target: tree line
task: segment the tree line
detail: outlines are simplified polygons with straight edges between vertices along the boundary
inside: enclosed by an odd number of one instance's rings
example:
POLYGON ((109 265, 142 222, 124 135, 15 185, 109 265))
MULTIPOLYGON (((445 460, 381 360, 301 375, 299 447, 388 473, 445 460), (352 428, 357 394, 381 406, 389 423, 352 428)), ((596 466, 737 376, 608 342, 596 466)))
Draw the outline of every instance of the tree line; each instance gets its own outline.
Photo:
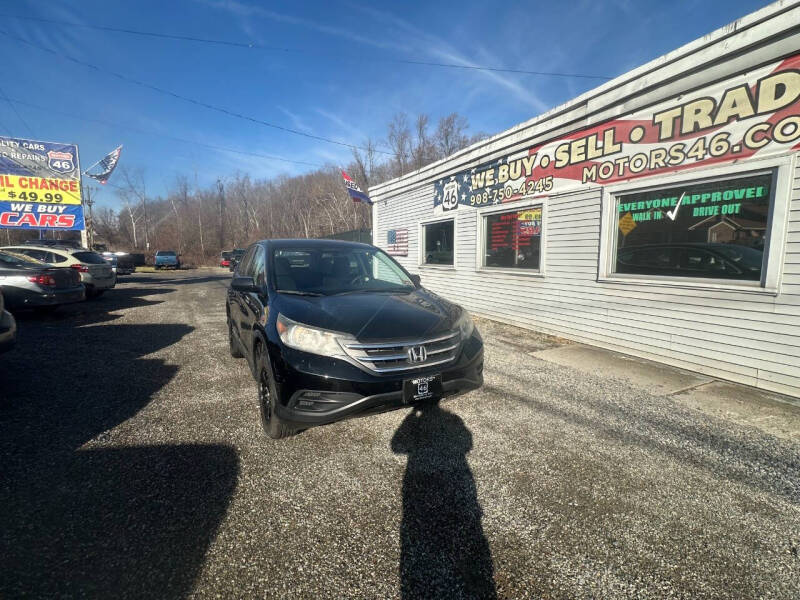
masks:
MULTIPOLYGON (((187 263, 206 264, 215 262, 221 251, 245 246, 258 239, 290 237, 317 238, 353 230, 371 229, 371 211, 369 206, 351 201, 344 187, 338 166, 330 165, 296 176, 281 175, 267 179, 255 179, 245 173, 237 173, 206 186, 199 186, 187 175, 177 176, 165 196, 153 196, 148 192, 146 169, 120 166, 112 178, 113 188, 121 203, 117 210, 95 202, 92 213, 94 241, 110 249, 149 254, 159 249, 177 250, 187 263)), ((447 156, 485 137, 482 133, 470 134, 467 118, 455 113, 441 118, 433 128, 427 115, 419 115, 413 120, 404 113, 398 113, 388 122, 385 140, 366 139, 344 168, 363 189, 408 173, 447 156)), ((6 230, 0 240, 6 244, 38 236, 37 231, 18 231, 6 230)), ((77 232, 57 232, 62 238, 77 237, 77 232)))

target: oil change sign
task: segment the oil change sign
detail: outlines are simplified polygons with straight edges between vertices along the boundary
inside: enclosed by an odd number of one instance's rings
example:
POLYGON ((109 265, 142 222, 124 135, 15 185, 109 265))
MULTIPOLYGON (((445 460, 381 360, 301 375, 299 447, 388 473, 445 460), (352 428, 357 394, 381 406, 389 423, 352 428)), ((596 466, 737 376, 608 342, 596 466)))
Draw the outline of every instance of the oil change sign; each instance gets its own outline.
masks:
POLYGON ((476 207, 557 193, 704 166, 780 154, 800 148, 800 54, 791 57, 629 115, 533 147, 528 150, 445 177, 434 183, 434 212, 442 212, 456 209, 461 205, 476 207))
POLYGON ((0 228, 80 230, 84 229, 78 149, 76 145, 4 137, 0 137, 0 228))

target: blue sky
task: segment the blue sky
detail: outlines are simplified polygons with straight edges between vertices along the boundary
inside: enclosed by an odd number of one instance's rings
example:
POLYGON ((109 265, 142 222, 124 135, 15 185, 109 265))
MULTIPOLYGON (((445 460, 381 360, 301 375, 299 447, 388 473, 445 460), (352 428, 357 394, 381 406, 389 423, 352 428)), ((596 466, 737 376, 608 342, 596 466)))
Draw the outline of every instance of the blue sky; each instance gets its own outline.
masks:
MULTIPOLYGON (((472 132, 498 133, 601 84, 604 80, 462 70, 386 62, 396 59, 507 67, 527 70, 616 76, 768 4, 751 0, 688 1, 476 2, 258 2, 254 0, 210 0, 113 2, 108 0, 6 1, 0 7, 0 51, 4 57, 0 88, 0 133, 79 144, 84 168, 121 143, 125 145, 121 164, 145 170, 149 193, 164 194, 180 173, 203 185, 240 171, 258 178, 306 172, 314 167, 205 148, 205 144, 317 164, 349 162, 349 148, 290 134, 215 112, 84 67, 63 58, 67 55, 180 94, 269 122, 351 144, 360 144, 368 135, 380 141, 394 112, 427 113, 433 120, 455 111, 468 117, 472 132), (253 43, 297 50, 292 52, 240 48, 153 38, 6 18, 11 14, 88 24, 253 43), (56 56, 8 38, 8 34, 57 51, 56 56), (1 95, 43 108, 16 103, 16 114, 1 95), (195 143, 177 142, 170 135, 195 143)), ((116 206, 113 190, 106 187, 98 200, 116 206)))

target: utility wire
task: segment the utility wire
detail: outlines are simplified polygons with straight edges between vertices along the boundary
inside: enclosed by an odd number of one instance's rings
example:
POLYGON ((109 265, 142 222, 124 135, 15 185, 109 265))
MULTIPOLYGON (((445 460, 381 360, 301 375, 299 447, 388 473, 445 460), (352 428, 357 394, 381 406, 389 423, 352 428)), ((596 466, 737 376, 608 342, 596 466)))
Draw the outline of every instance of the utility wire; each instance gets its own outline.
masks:
POLYGON ((26 106, 52 114, 56 114, 83 121, 96 123, 117 128, 127 129, 142 134, 174 141, 200 147, 208 148, 213 150, 227 152, 259 158, 316 167, 324 167, 325 165, 318 163, 294 160, 278 156, 245 151, 191 140, 170 135, 146 130, 128 125, 115 123, 107 120, 80 116, 15 98, 7 99, 10 103, 26 106))
MULTIPOLYGON (((242 42, 177 34, 173 34, 81 23, 72 22, 28 16, 0 14, 0 18, 22 20, 82 28, 147 37, 191 42, 248 49, 262 50, 318 56, 331 57, 330 53, 316 53, 301 49, 258 44, 251 42, 242 42)), ((499 67, 457 64, 408 59, 384 58, 364 54, 357 57, 344 57, 356 60, 364 60, 374 62, 384 62, 444 68, 543 76, 610 80, 612 77, 597 75, 574 73, 538 71, 499 67)))
POLYGON ((32 138, 35 137, 33 131, 21 115, 17 110, 15 106, 9 99, 4 90, 0 86, 0 94, 8 103, 17 117, 27 130, 32 138))
MULTIPOLYGON (((233 111, 229 109, 204 102, 157 86, 81 60, 51 48, 37 44, 25 39, 13 35, 6 30, 0 29, 0 33, 11 39, 102 73, 106 73, 123 81, 134 84, 183 101, 237 118, 300 136, 354 149, 367 150, 367 148, 300 131, 272 123, 233 111)), ((393 156, 394 153, 371 149, 379 153, 393 156)))

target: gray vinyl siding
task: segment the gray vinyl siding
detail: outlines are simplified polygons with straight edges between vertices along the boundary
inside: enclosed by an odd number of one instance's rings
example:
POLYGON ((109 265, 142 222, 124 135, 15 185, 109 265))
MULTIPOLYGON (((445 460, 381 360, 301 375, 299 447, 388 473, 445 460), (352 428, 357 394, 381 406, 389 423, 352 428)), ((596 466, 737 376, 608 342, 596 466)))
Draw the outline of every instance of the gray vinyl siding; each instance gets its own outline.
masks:
MULTIPOLYGON (((548 197, 544 206, 543 276, 476 269, 478 239, 476 209, 461 205, 446 215, 455 217, 456 258, 454 269, 419 265, 420 223, 445 216, 434 216, 432 180, 531 146, 532 142, 563 134, 575 111, 595 112, 598 120, 612 114, 622 114, 645 101, 629 93, 640 85, 648 87, 647 102, 702 85, 709 72, 700 58, 710 53, 718 59, 713 68, 721 73, 742 71, 771 57, 797 51, 788 33, 787 16, 800 14, 796 1, 766 8, 755 15, 748 26, 726 28, 620 78, 621 83, 612 82, 545 115, 467 149, 450 158, 372 190, 374 201, 374 242, 385 247, 387 229, 408 228, 408 257, 396 257, 411 273, 420 273, 424 286, 478 314, 512 324, 741 383, 800 397, 800 169, 797 158, 791 177, 791 200, 788 208, 781 283, 777 295, 725 289, 707 289, 598 281, 603 189, 595 189, 548 197), (727 44, 751 47, 750 54, 734 53, 730 58, 720 59, 727 44), (656 86, 658 77, 664 77, 663 89, 656 86)), ((588 126, 597 120, 587 119, 571 129, 588 126)))

